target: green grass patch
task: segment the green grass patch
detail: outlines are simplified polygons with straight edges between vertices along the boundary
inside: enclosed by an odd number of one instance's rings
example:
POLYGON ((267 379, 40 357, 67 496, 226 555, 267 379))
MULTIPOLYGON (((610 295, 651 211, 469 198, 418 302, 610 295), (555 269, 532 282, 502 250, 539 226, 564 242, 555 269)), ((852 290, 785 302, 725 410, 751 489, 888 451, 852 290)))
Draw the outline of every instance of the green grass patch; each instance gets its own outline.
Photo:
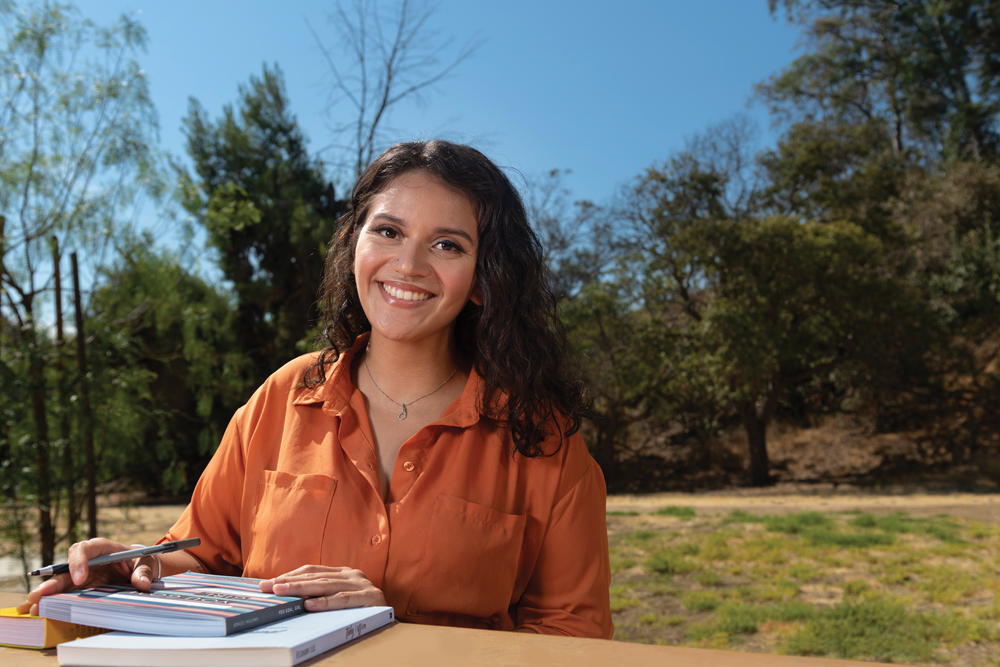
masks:
POLYGON ((707 560, 718 561, 729 560, 732 554, 732 550, 729 546, 730 535, 726 532, 719 532, 709 535, 701 552, 701 556, 707 560))
POLYGON ((718 592, 709 590, 697 590, 690 591, 682 596, 681 600, 684 607, 692 611, 714 611, 722 602, 722 598, 718 592))
POLYGON ((694 508, 687 507, 668 506, 652 512, 653 515, 668 516, 673 516, 685 520, 690 520, 696 515, 694 508))
POLYGON ((834 525, 834 520, 825 514, 818 512, 801 513, 784 515, 767 515, 763 517, 763 523, 769 531, 790 534, 800 534, 810 529, 822 528, 831 529, 834 525))
POLYGON ((890 533, 871 531, 867 531, 843 533, 826 526, 816 526, 804 529, 802 536, 815 545, 848 548, 866 548, 893 545, 896 541, 896 536, 890 533))
POLYGON ((677 553, 683 556, 697 556, 701 551, 701 547, 696 544, 688 542, 676 544, 673 548, 677 553))
MULTIPOLYGON (((650 522, 647 515, 617 518, 614 523, 624 534, 611 537, 611 558, 615 587, 611 589, 612 607, 620 624, 619 639, 671 644, 680 641, 686 645, 732 649, 764 627, 775 635, 768 640, 780 643, 773 650, 814 655, 905 662, 953 662, 971 642, 1000 642, 1000 574, 995 565, 1000 557, 1000 531, 990 523, 979 523, 944 516, 914 518, 903 513, 884 515, 861 511, 754 515, 737 510, 725 517, 701 513, 691 521, 650 522), (836 607, 824 607, 822 600, 838 593, 841 586, 844 598, 836 607), (955 646, 960 653, 941 652, 955 646)), ((662 514, 683 518, 691 508, 665 508, 662 514)))
POLYGON ((953 518, 943 515, 922 519, 911 518, 905 513, 900 512, 885 516, 877 516, 867 513, 859 514, 848 522, 851 526, 867 529, 875 529, 890 533, 924 533, 945 543, 965 543, 960 537, 953 518))
POLYGON ((860 596, 871 589, 867 582, 860 580, 851 580, 843 583, 843 589, 845 596, 856 597, 860 596))
POLYGON ((744 523, 764 523, 764 516, 750 514, 741 510, 734 510, 724 517, 722 521, 723 524, 744 523))
POLYGON ((634 557, 630 555, 626 555, 619 553, 614 548, 610 552, 610 563, 611 571, 613 575, 625 570, 633 567, 636 565, 636 561, 634 557))
POLYGON ((713 571, 704 571, 696 574, 695 579, 701 586, 711 587, 719 585, 721 582, 721 578, 719 574, 713 571))
POLYGON ((629 539, 636 541, 643 542, 651 540, 659 536, 661 534, 656 531, 648 530, 638 530, 629 535, 629 539))
POLYGON ((662 550, 654 553, 647 562, 647 569, 658 574, 665 575, 673 575, 690 573, 699 570, 698 565, 679 554, 673 551, 666 550, 662 550))
POLYGON ((640 512, 634 511, 607 511, 606 514, 608 516, 638 516, 640 512))
POLYGON ((794 622, 811 620, 818 616, 818 611, 811 605, 798 601, 786 601, 781 603, 757 605, 740 602, 728 602, 717 607, 715 620, 689 626, 685 633, 686 637, 695 641, 707 639, 721 633, 728 635, 741 634, 755 634, 761 624, 770 621, 794 622))
POLYGON ((610 606, 612 612, 618 612, 638 606, 640 603, 639 599, 635 596, 633 585, 623 584, 613 585, 609 588, 610 597, 610 606))
POLYGON ((808 582, 815 581, 821 578, 822 576, 818 569, 812 564, 805 562, 798 562, 790 565, 787 571, 788 575, 798 581, 803 582, 808 582))
POLYGON ((902 603, 892 600, 875 599, 852 603, 845 603, 824 611, 806 622, 805 627, 787 638, 782 647, 783 652, 799 655, 829 656, 848 659, 901 662, 910 661, 931 661, 934 656, 934 649, 940 640, 941 632, 935 628, 935 622, 918 613, 910 613, 902 603))

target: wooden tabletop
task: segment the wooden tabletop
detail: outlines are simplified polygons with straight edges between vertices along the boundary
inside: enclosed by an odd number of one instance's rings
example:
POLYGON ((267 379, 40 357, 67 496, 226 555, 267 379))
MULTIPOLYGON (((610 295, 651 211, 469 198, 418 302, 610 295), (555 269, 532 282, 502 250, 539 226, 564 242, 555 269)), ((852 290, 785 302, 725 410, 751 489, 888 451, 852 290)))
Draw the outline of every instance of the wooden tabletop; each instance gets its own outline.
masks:
MULTIPOLYGON (((853 667, 881 665, 876 663, 661 646, 656 646, 590 639, 578 639, 491 631, 394 623, 301 665, 310 666, 363 665, 369 667, 388 665, 395 667, 443 667, 472 665, 598 667, 616 666, 661 667, 853 667)), ((55 649, 41 651, 0 647, 0 665, 7 667, 51 667, 58 664, 55 649)), ((23 600, 23 595, 0 593, 0 607, 14 606, 23 600)))

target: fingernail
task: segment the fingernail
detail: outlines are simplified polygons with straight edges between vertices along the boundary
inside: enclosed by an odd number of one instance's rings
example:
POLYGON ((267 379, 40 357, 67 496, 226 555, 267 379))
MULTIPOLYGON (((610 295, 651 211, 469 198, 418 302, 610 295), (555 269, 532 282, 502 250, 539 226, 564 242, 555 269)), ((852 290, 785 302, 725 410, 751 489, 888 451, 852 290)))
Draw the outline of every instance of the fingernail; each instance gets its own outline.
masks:
POLYGON ((305 600, 304 605, 306 609, 313 609, 317 607, 317 603, 316 600, 312 599, 309 599, 305 600))
POLYGON ((276 583, 278 584, 273 584, 273 588, 274 592, 287 590, 289 588, 289 584, 283 583, 276 583))
POLYGON ((71 569, 70 573, 72 581, 73 580, 75 584, 77 580, 81 575, 82 573, 80 566, 75 568, 71 569))
POLYGON ((149 578, 145 575, 140 575, 139 580, 143 582, 149 582, 149 578))

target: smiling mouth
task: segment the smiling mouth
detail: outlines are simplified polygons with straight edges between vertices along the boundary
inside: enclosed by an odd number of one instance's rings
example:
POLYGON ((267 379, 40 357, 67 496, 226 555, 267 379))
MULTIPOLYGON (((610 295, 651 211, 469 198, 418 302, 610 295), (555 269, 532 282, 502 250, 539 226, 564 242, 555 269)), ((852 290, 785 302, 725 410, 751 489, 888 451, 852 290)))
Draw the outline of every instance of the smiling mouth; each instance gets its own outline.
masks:
POLYGON ((429 293, 416 293, 395 288, 384 283, 378 283, 385 292, 394 298, 407 301, 424 301, 428 299, 433 295, 429 293))

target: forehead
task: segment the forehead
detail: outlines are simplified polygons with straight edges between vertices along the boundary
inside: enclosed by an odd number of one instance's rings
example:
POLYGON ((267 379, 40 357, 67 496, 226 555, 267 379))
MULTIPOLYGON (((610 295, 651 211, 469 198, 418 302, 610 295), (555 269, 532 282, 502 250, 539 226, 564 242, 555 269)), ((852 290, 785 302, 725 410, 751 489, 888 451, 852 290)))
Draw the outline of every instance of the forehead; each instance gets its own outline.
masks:
POLYGON ((464 228, 471 226, 471 231, 478 231, 478 222, 475 208, 470 198, 462 192, 442 182, 433 176, 422 171, 412 171, 403 174, 390 181, 380 192, 373 197, 366 218, 370 220, 378 215, 387 215, 399 219, 405 224, 422 222, 430 220, 453 225, 461 223, 464 228))

